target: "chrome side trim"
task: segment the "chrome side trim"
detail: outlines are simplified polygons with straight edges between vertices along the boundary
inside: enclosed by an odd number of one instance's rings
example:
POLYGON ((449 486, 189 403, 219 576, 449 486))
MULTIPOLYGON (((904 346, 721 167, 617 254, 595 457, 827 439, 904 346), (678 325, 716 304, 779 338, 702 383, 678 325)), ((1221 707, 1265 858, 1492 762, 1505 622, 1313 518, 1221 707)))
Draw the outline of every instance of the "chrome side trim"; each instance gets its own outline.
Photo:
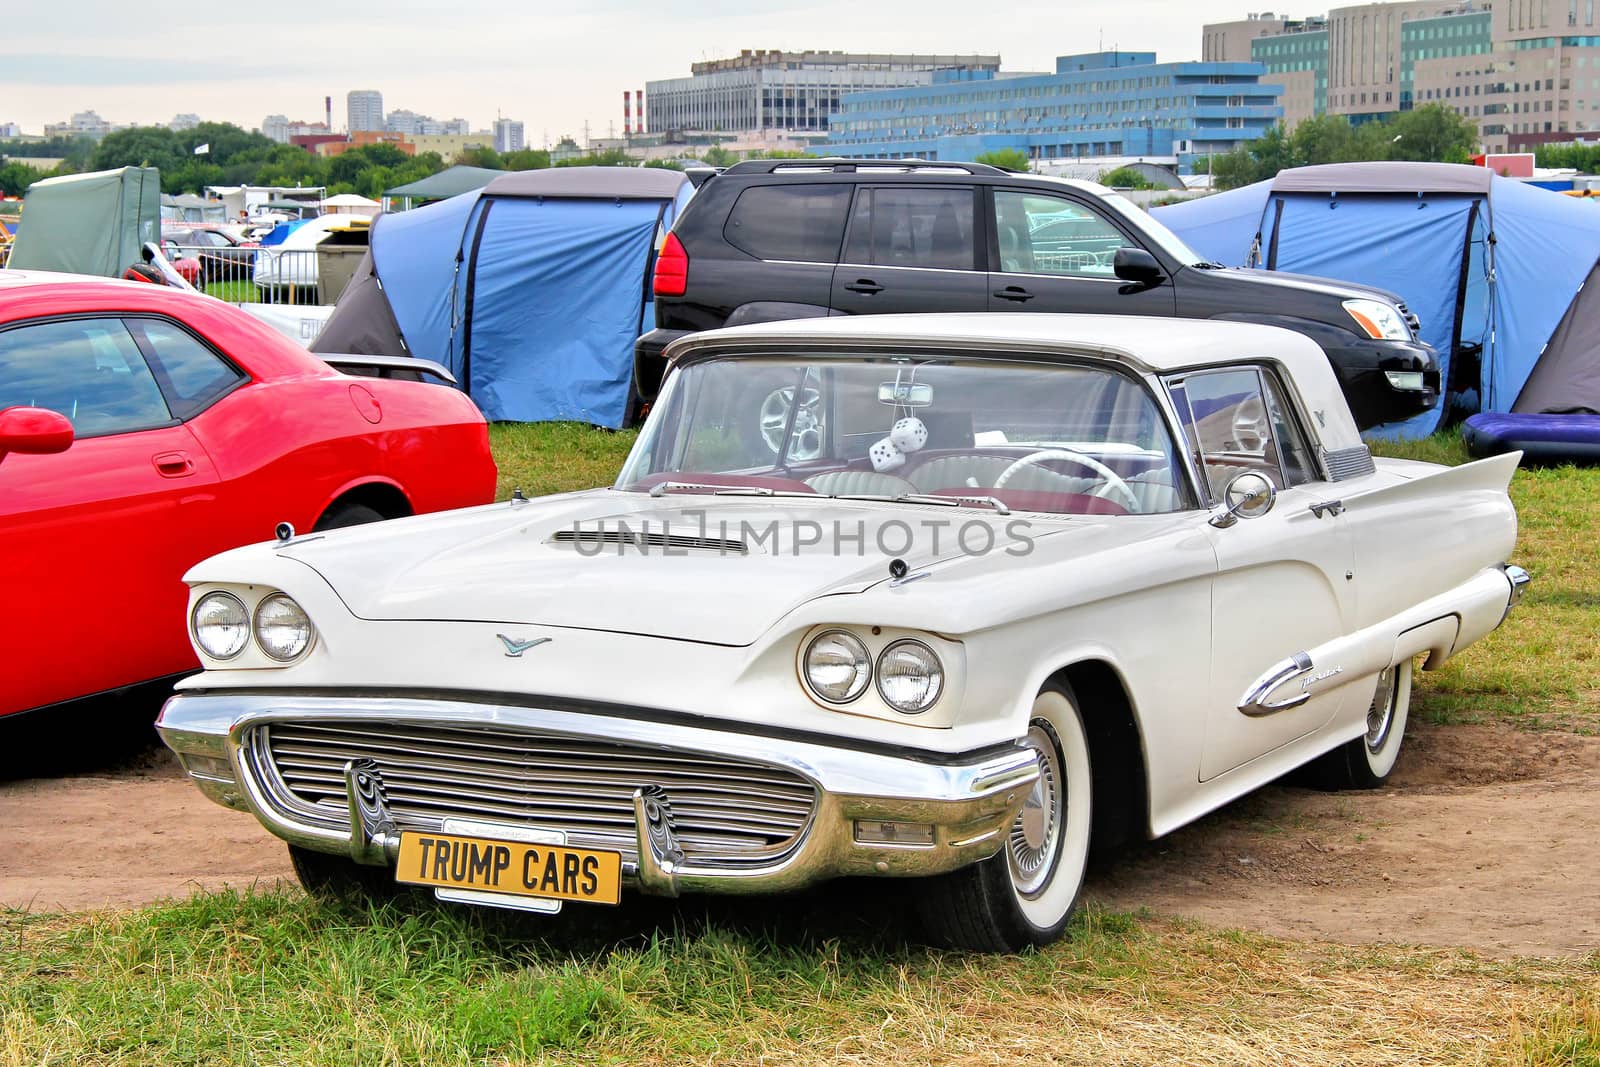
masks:
POLYGON ((1313 661, 1307 652, 1302 651, 1276 664, 1254 682, 1240 700, 1236 709, 1247 716, 1259 717, 1295 707, 1307 701, 1310 696, 1309 690, 1304 689, 1282 700, 1274 702, 1267 700, 1271 693, 1284 684, 1298 677, 1309 675, 1313 668, 1313 661))

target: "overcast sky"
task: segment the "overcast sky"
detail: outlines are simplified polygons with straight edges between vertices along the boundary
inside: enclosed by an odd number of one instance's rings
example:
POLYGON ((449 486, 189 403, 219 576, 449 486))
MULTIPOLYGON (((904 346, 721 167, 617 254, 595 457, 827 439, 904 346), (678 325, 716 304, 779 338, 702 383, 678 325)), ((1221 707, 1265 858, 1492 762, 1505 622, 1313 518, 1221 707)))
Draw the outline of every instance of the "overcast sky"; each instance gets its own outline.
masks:
POLYGON ((688 75, 691 62, 736 54, 741 48, 838 49, 847 51, 999 54, 1007 70, 1050 70, 1057 55, 1109 48, 1156 51, 1161 61, 1199 59, 1202 23, 1237 18, 1260 7, 1245 0, 1128 0, 986 3, 958 0, 691 0, 687 3, 581 0, 560 7, 481 0, 394 0, 378 5, 325 0, 319 5, 167 3, 132 0, 58 0, 7 5, 0 45, 0 122, 19 122, 27 133, 91 108, 113 123, 163 124, 182 111, 254 129, 272 112, 311 122, 322 118, 323 96, 333 96, 335 128, 345 125, 345 92, 359 87, 381 90, 386 111, 403 108, 445 119, 465 116, 475 129, 488 127, 497 113, 524 121, 530 147, 568 135, 581 139, 586 121, 594 138, 621 131, 623 89, 639 90, 651 79, 688 75))

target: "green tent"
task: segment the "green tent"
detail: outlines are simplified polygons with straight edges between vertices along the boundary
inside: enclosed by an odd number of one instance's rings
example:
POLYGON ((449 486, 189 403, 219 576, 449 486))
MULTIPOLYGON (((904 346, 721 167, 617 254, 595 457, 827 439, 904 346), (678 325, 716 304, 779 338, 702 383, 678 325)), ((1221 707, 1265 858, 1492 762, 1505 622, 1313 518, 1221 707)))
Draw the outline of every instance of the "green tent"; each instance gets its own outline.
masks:
POLYGON ((12 268, 57 271, 119 278, 128 266, 142 261, 141 244, 160 239, 160 182, 157 168, 126 167, 121 169, 44 179, 30 185, 24 201, 22 219, 7 266, 12 268))
POLYGON ((444 199, 482 188, 506 172, 499 170, 463 165, 457 165, 423 179, 385 191, 384 196, 393 199, 420 200, 444 199))

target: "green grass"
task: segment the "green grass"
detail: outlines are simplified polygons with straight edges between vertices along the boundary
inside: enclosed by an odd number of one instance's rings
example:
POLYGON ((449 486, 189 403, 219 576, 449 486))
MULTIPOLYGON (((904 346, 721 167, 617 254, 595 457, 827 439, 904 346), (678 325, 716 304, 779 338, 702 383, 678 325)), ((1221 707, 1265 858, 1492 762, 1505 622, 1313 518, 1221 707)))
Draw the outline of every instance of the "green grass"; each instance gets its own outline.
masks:
POLYGON ((632 430, 612 431, 574 423, 498 423, 491 426, 491 445, 499 470, 497 499, 508 499, 517 487, 529 497, 613 485, 637 433, 632 430))
POLYGON ((206 294, 231 303, 252 303, 261 301, 260 290, 248 279, 242 280, 216 281, 207 282, 202 291, 206 294))
POLYGON ((1013 958, 974 957, 917 948, 899 936, 894 890, 876 882, 874 892, 791 898, 782 905, 657 907, 652 915, 607 912, 583 934, 572 934, 575 907, 555 922, 441 907, 416 899, 381 906, 317 904, 295 894, 215 894, 133 912, 74 917, 0 914, 0 1062, 20 1064, 127 1064, 836 1063, 1338 1063, 1596 1063, 1599 959, 1487 961, 1465 953, 1311 947, 1239 933, 1088 911, 1052 949, 1013 958))
MULTIPOLYGON (((1519 538, 1511 560, 1527 568, 1534 579, 1519 607, 1501 628, 1447 663, 1440 671, 1419 673, 1413 708, 1433 722, 1479 722, 1503 719, 1531 728, 1558 727, 1590 733, 1600 731, 1600 532, 1600 468, 1567 466, 1519 469, 1509 490, 1519 516, 1519 538)), ((1450 432, 1416 442, 1386 443, 1374 447, 1381 455, 1451 464, 1470 460, 1458 432, 1450 432)))

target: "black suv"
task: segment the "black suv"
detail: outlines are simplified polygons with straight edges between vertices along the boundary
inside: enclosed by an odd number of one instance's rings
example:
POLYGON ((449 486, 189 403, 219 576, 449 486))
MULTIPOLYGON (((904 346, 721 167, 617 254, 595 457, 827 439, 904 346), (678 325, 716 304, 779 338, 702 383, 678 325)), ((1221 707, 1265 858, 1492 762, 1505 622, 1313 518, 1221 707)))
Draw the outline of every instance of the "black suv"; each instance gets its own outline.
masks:
POLYGON ((636 381, 640 399, 649 400, 660 386, 665 345, 687 333, 743 323, 844 314, 955 311, 1107 313, 1230 319, 1285 326, 1313 338, 1328 355, 1360 428, 1402 419, 1434 406, 1439 394, 1437 353, 1417 337, 1418 321, 1392 293, 1336 281, 1275 272, 1223 268, 1198 257, 1164 226, 1123 197, 1093 183, 1014 173, 979 164, 826 159, 744 161, 705 181, 664 242, 656 262, 654 286, 657 327, 636 342, 636 381))

